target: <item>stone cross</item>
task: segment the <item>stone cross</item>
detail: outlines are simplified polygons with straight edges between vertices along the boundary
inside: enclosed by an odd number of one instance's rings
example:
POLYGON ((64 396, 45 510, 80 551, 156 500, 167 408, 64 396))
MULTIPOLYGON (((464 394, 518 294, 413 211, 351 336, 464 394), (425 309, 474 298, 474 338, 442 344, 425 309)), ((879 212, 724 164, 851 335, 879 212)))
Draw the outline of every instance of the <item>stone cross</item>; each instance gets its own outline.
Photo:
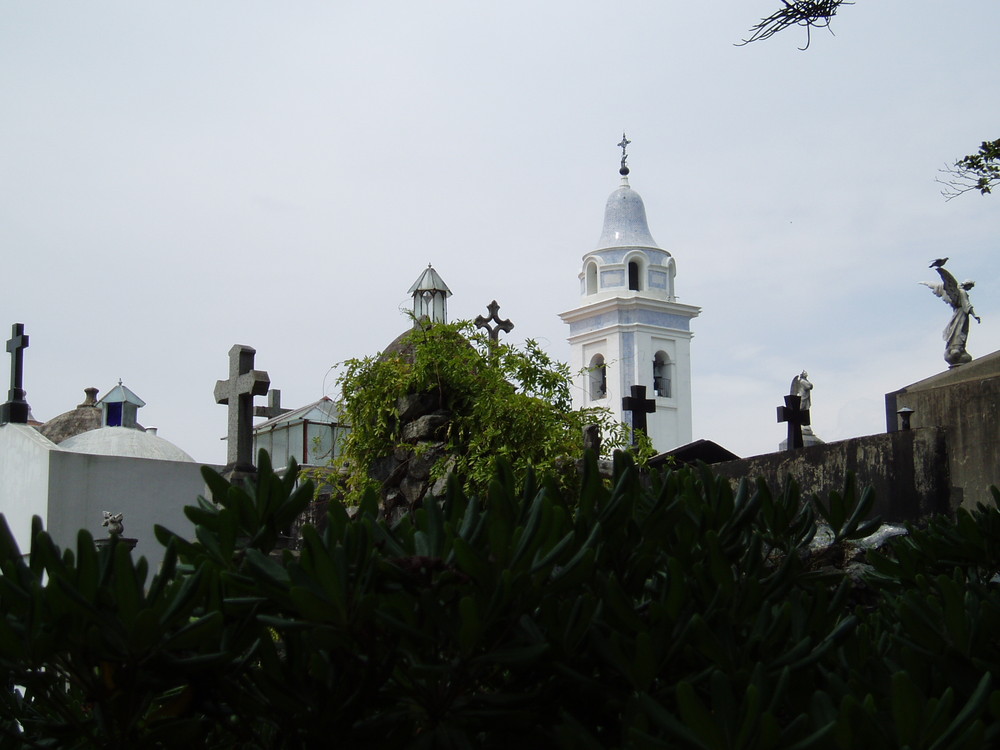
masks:
POLYGON ((270 389, 267 393, 268 401, 267 406, 254 406, 254 416, 271 419, 291 411, 290 409, 281 407, 281 391, 277 389, 270 389))
POLYGON ((271 383, 266 372, 253 369, 256 350, 251 347, 237 344, 233 346, 229 352, 229 379, 217 381, 214 394, 217 403, 228 405, 227 462, 226 470, 253 472, 252 435, 253 397, 266 394, 271 383))
POLYGON ((809 409, 801 409, 801 397, 796 395, 785 395, 784 400, 786 405, 777 407, 777 422, 787 422, 787 449, 792 450, 804 447, 802 427, 810 425, 810 418, 809 409))
POLYGON ((29 346, 29 337, 24 334, 24 325, 20 323, 12 324, 12 338, 6 342, 6 351, 11 354, 11 365, 10 388, 7 402, 0 406, 0 423, 15 423, 26 424, 28 420, 29 406, 25 399, 25 392, 23 388, 23 350, 29 346))
POLYGON ((639 431, 647 435, 647 414, 656 412, 656 402, 652 399, 646 399, 646 386, 632 385, 630 389, 630 396, 622 398, 622 410, 631 412, 632 416, 633 438, 633 446, 637 443, 634 432, 639 431))
POLYGON ((509 334, 515 325, 508 319, 501 320, 498 315, 499 305, 495 299, 487 307, 487 311, 490 313, 489 318, 481 315, 475 319, 475 326, 479 329, 487 329, 490 340, 496 342, 501 330, 509 334), (490 326, 491 322, 496 325, 490 326))

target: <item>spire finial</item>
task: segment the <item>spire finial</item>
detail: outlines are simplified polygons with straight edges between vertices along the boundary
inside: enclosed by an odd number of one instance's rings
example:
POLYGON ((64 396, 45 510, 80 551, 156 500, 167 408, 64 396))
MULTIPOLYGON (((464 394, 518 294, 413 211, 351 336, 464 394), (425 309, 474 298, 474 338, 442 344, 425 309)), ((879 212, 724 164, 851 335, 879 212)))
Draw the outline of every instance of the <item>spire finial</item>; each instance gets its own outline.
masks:
POLYGON ((626 164, 627 156, 627 146, 632 142, 627 139, 624 129, 622 141, 617 146, 622 149, 621 167, 619 171, 621 175, 626 176, 629 174, 629 169, 626 164))

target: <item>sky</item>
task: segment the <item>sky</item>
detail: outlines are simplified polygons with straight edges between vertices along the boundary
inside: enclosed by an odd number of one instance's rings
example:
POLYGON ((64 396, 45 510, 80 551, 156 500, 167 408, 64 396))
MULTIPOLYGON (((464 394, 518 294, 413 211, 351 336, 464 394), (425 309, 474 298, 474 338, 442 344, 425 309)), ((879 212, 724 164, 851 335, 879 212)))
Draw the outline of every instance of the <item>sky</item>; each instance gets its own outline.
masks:
POLYGON ((252 346, 286 407, 335 396, 338 362, 377 353, 407 327, 408 288, 430 262, 451 288, 450 318, 475 318, 494 297, 515 325, 511 342, 534 338, 558 359, 568 360, 567 328, 557 314, 578 305, 581 260, 600 237, 605 200, 617 186, 621 133, 628 132, 631 186, 643 197, 653 237, 676 258, 678 301, 703 308, 692 324, 693 437, 714 440, 742 456, 771 452, 785 435, 774 414, 794 375, 806 368, 814 384, 812 426, 825 441, 885 431, 884 394, 944 370, 942 333, 951 310, 917 282, 937 280, 927 263, 944 255, 957 278, 977 281, 971 298, 983 322, 972 327, 968 350, 978 357, 1000 349, 1000 195, 942 199, 938 169, 1000 136, 1000 69, 984 29, 1000 28, 1000 4, 987 0, 944 6, 931 0, 856 0, 802 52, 806 32, 792 28, 765 42, 735 46, 778 0, 476 2, 193 0, 134 2, 6 2, 0 9, 0 332, 21 321, 30 337, 23 380, 34 416, 43 421, 76 407, 88 385, 107 393, 120 379, 146 402, 139 420, 202 462, 225 463, 226 408, 213 403, 215 381, 228 375, 227 351, 235 342, 252 346))

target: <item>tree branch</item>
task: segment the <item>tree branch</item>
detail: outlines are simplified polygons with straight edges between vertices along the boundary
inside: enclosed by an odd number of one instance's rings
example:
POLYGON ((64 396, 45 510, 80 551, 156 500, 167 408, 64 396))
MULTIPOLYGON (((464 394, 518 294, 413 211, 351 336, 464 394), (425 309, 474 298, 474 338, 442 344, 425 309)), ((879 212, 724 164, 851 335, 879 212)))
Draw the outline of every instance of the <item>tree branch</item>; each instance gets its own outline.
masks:
POLYGON ((853 5, 847 0, 782 0, 783 7, 763 19, 751 28, 752 35, 735 46, 741 46, 754 42, 768 39, 780 31, 793 26, 802 26, 806 28, 807 36, 806 43, 802 50, 808 49, 811 41, 811 29, 816 28, 830 28, 830 24, 838 9, 843 5, 853 5))
POLYGON ((937 182, 944 186, 941 193, 949 201, 967 192, 976 191, 983 195, 991 194, 993 188, 1000 185, 1000 139, 991 142, 987 141, 982 143, 978 152, 964 157, 953 164, 938 171, 946 178, 937 178, 937 182))

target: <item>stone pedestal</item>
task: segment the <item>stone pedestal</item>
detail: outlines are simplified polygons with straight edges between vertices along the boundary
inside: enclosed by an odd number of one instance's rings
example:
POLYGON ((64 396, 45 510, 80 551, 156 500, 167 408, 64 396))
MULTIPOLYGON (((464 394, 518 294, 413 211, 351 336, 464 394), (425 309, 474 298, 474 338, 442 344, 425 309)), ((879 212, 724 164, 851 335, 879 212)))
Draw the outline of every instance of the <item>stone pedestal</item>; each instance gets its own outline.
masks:
POLYGON ((95 539, 95 545, 99 551, 111 546, 113 540, 117 540, 118 544, 126 546, 130 553, 137 545, 137 538, 119 537, 104 537, 106 538, 95 539))
MULTIPOLYGON (((814 434, 810 433, 806 433, 803 429, 803 447, 807 447, 815 445, 825 444, 825 442, 814 434)), ((786 451, 788 448, 788 442, 787 438, 779 443, 779 451, 786 451)))

